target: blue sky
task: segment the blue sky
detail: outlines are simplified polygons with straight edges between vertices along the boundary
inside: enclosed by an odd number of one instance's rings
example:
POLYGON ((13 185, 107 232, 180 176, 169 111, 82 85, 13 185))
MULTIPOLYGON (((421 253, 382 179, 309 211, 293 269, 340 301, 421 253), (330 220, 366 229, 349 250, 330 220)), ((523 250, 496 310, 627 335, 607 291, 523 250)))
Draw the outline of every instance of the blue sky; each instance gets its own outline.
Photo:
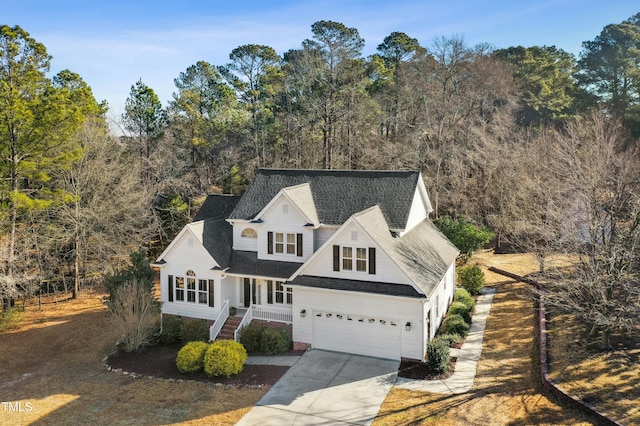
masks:
POLYGON ((281 54, 290 49, 299 48, 303 40, 312 37, 311 24, 321 20, 333 20, 357 29, 366 42, 364 56, 372 54, 385 37, 394 31, 403 31, 428 48, 438 37, 462 36, 469 46, 487 42, 497 48, 516 46, 552 45, 578 55, 583 41, 593 40, 607 24, 620 22, 640 11, 640 3, 634 0, 504 0, 500 1, 462 0, 355 0, 294 1, 290 0, 190 0, 174 1, 156 0, 0 0, 3 25, 19 25, 45 46, 53 57, 51 72, 69 69, 79 74, 92 88, 97 100, 108 100, 113 120, 121 114, 132 85, 139 79, 156 91, 165 106, 175 89, 173 80, 189 66, 202 59, 216 66, 226 64, 232 48, 251 43, 269 45, 281 54))

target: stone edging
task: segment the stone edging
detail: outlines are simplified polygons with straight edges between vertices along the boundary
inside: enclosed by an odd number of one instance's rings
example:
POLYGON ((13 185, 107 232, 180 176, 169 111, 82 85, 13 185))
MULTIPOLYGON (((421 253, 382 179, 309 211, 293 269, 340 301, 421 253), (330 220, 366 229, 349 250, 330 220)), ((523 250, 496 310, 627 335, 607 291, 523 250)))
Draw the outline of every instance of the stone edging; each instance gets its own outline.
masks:
POLYGON ((190 379, 184 379, 166 378, 150 375, 146 375, 125 371, 120 368, 112 368, 107 362, 108 358, 117 352, 114 351, 113 354, 105 355, 102 360, 102 365, 107 371, 130 377, 133 379, 150 379, 178 383, 196 383, 211 387, 231 389, 240 387, 245 388, 254 388, 258 389, 263 387, 266 385, 244 385, 238 386, 231 384, 227 384, 212 382, 208 382, 190 379))
MULTIPOLYGON (((549 376, 549 371, 547 349, 546 311, 543 299, 537 302, 539 309, 538 321, 539 327, 540 357, 541 369, 540 373, 543 386, 552 394, 557 398, 588 415, 596 419, 603 424, 617 426, 624 426, 601 412, 600 412, 590 405, 574 396, 561 389, 549 376)), ((488 270, 495 273, 535 286, 540 289, 543 287, 536 281, 491 266, 488 270)))

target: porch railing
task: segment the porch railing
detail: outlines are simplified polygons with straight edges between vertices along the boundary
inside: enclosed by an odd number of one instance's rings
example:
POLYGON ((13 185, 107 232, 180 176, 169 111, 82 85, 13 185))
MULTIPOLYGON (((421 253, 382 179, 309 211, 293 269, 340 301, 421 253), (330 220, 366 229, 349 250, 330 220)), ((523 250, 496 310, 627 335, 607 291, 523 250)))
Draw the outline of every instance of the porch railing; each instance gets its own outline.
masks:
POLYGON ((281 307, 265 305, 252 305, 253 311, 253 319, 257 319, 271 321, 281 322, 291 324, 293 315, 291 307, 281 307))
POLYGON ((220 312, 216 318, 213 324, 210 328, 210 339, 211 341, 215 340, 229 316, 229 300, 227 299, 224 304, 220 312))
POLYGON ((240 329, 247 325, 252 321, 253 317, 253 309, 252 309, 254 305, 251 305, 247 310, 241 321, 238 326, 234 332, 234 340, 238 342, 238 334, 240 329))

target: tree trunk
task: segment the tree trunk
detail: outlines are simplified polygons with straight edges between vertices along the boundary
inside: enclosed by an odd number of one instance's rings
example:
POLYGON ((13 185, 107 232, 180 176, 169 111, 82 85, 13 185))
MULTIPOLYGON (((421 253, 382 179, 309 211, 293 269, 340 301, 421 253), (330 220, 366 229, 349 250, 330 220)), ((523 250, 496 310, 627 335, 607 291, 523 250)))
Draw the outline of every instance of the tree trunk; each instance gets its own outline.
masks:
POLYGON ((603 330, 602 332, 601 341, 601 349, 606 350, 611 350, 612 348, 610 344, 610 337, 611 331, 607 330, 603 330))

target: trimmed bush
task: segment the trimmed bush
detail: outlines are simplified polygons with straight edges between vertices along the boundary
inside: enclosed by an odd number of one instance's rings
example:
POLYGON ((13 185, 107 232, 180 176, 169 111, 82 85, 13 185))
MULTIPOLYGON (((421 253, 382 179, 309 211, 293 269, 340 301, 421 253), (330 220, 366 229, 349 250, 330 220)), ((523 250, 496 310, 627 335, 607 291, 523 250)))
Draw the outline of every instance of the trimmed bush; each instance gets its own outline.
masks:
POLYGON ((206 320, 193 318, 189 318, 187 319, 183 319, 180 330, 180 340, 183 342, 201 341, 205 342, 209 340, 209 328, 206 320))
POLYGON ((464 288, 468 291, 470 295, 475 296, 480 294, 482 289, 485 284, 485 277, 480 267, 476 264, 477 265, 472 265, 460 267, 457 272, 459 285, 464 288))
POLYGON ((202 370, 205 352, 206 352, 210 344, 200 341, 192 341, 183 346, 178 353, 176 359, 176 366, 181 373, 193 373, 202 370))
POLYGON ((179 341, 181 332, 182 320, 180 317, 172 316, 163 317, 162 324, 162 332, 160 336, 161 341, 166 344, 173 344, 179 341))
POLYGON ((473 312, 476 304, 475 300, 473 298, 466 289, 462 288, 457 288, 454 298, 454 301, 462 303, 469 308, 469 312, 473 312))
POLYGON ((449 371, 450 356, 449 347, 446 341, 440 338, 434 338, 427 343, 426 358, 427 367, 432 372, 440 374, 449 371))
POLYGON ((462 317, 467 324, 471 324, 471 319, 472 321, 471 315, 467 306, 461 302, 453 302, 449 308, 447 315, 458 315, 462 317))
POLYGON ((240 373, 247 358, 247 353, 244 347, 238 342, 231 340, 220 340, 210 344, 204 355, 204 370, 207 375, 212 376, 224 376, 228 378, 232 375, 240 373))
POLYGON ((448 315, 444 320, 441 326, 442 334, 458 334, 463 337, 467 335, 469 331, 469 324, 459 315, 448 315))
POLYGON ((454 343, 458 342, 461 338, 462 337, 458 334, 453 333, 455 334, 444 334, 437 337, 447 343, 447 346, 451 346, 454 343))
POLYGON ((238 340, 244 347, 248 353, 259 353, 261 349, 261 339, 265 326, 261 324, 257 323, 250 323, 239 330, 238 340))
POLYGON ((266 327, 263 331, 260 341, 260 353, 267 355, 272 355, 285 352, 291 349, 292 343, 291 337, 287 331, 283 329, 273 328, 266 327))

